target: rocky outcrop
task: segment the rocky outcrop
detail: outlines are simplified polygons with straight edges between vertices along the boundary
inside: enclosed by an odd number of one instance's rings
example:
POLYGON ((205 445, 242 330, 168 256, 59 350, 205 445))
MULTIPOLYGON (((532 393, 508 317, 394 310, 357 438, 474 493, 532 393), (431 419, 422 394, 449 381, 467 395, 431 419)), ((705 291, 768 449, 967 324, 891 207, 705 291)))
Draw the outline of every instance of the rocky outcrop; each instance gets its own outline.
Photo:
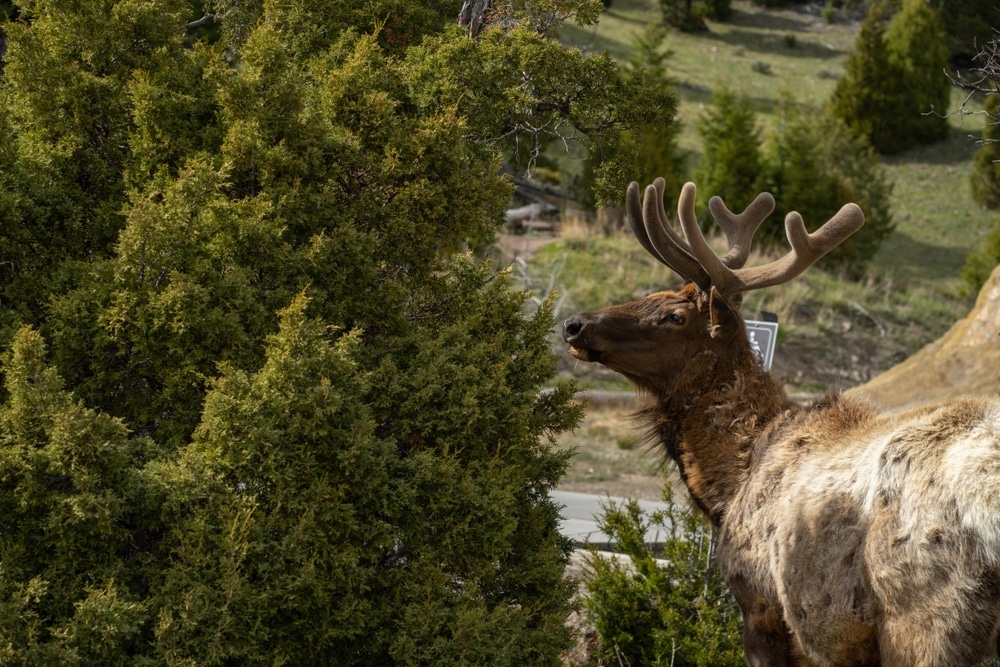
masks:
POLYGON ((925 403, 945 401, 960 396, 983 394, 995 395, 1000 393, 1000 267, 996 267, 980 292, 975 305, 969 315, 955 324, 947 333, 912 356, 866 383, 848 390, 845 394, 866 397, 890 409, 900 409, 925 403))

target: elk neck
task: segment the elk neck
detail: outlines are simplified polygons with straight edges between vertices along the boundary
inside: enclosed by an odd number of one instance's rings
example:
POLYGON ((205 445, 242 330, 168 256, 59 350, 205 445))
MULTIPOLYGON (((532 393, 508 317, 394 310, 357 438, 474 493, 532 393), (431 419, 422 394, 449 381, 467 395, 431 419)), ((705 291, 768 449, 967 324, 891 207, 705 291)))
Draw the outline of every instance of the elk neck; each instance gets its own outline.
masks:
POLYGON ((675 461, 693 500, 715 525, 719 525, 730 503, 748 476, 754 453, 758 447, 764 446, 762 434, 777 422, 782 422, 795 411, 796 405, 788 398, 783 389, 763 367, 747 346, 733 351, 731 358, 721 358, 716 352, 704 352, 703 373, 681 386, 673 385, 670 390, 646 391, 650 401, 636 416, 648 426, 650 443, 661 446, 665 454, 675 461))

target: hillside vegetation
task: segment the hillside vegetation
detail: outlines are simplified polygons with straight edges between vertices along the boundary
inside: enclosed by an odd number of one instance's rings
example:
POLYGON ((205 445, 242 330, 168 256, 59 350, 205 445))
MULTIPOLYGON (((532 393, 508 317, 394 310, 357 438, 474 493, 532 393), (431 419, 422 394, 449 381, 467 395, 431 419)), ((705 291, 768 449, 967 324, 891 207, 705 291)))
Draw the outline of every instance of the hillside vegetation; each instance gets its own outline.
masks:
MULTIPOLYGON (((961 268, 967 256, 988 234, 997 215, 973 202, 969 182, 973 158, 984 122, 981 116, 958 113, 966 96, 958 87, 953 89, 949 135, 945 140, 881 160, 893 185, 892 208, 897 227, 859 280, 849 280, 815 268, 791 283, 748 295, 744 311, 749 318, 761 310, 778 313, 782 328, 774 370, 797 391, 811 394, 862 383, 939 337, 971 308, 975 295, 961 295, 961 268)), ((667 64, 679 97, 680 145, 687 153, 691 171, 698 163, 701 142, 694 125, 717 89, 727 89, 751 97, 765 142, 781 119, 781 99, 789 97, 820 111, 830 95, 857 34, 860 17, 837 16, 833 23, 825 23, 817 6, 768 11, 747 3, 735 2, 732 17, 724 23, 709 22, 707 33, 669 33, 663 47, 673 52, 667 64)), ((611 235, 576 225, 574 234, 542 247, 525 270, 527 283, 540 293, 555 289, 562 294, 559 316, 633 298, 678 282, 668 271, 652 261, 631 237, 611 235)), ((609 52, 621 60, 628 56, 634 35, 660 18, 656 0, 615 0, 594 29, 563 28, 562 39, 585 50, 609 52)), ((584 376, 586 387, 618 382, 600 370, 566 361, 563 373, 584 376)), ((978 109, 979 100, 964 105, 967 111, 978 109)))

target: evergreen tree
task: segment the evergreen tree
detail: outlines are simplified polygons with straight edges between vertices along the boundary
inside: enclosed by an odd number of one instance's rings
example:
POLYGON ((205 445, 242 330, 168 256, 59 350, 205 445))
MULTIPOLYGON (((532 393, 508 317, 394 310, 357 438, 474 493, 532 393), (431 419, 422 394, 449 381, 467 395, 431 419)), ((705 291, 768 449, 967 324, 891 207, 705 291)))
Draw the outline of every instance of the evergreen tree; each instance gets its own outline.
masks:
POLYGON ((150 610, 140 591, 148 584, 139 562, 149 545, 149 527, 155 525, 145 501, 140 469, 143 463, 158 454, 149 439, 130 437, 124 423, 88 408, 66 390, 56 370, 45 365, 45 347, 38 332, 25 326, 17 332, 2 365, 6 400, 0 408, 0 625, 3 629, 0 663, 38 665, 65 664, 131 665, 128 656, 140 653, 150 610))
POLYGON ((664 23, 670 26, 683 31, 696 31, 705 29, 704 19, 710 19, 724 21, 731 15, 731 0, 659 0, 664 23))
MULTIPOLYGON (((720 196, 732 210, 742 210, 762 191, 765 181, 760 131, 749 98, 724 89, 717 92, 713 98, 713 105, 705 110, 698 124, 698 130, 703 146, 702 161, 696 173, 696 180, 699 184, 700 210, 707 211, 707 201, 712 196, 720 196)), ((707 226, 711 223, 709 218, 703 223, 707 226)))
POLYGON ((929 143, 943 138, 947 132, 947 122, 941 115, 949 103, 950 83, 944 72, 947 65, 947 53, 943 44, 943 30, 936 12, 920 0, 905 0, 901 10, 886 24, 887 7, 882 4, 873 5, 863 23, 856 44, 856 50, 847 59, 845 76, 838 81, 830 102, 830 110, 856 134, 866 138, 879 154, 896 153, 918 143, 929 143))
POLYGON ((973 198, 981 205, 990 208, 1000 208, 1000 119, 1000 95, 994 94, 987 96, 985 103, 985 112, 990 120, 983 129, 982 144, 975 154, 973 160, 973 173, 971 177, 971 186, 973 198))
POLYGON ((897 134, 911 135, 913 143, 932 143, 947 137, 948 130, 947 115, 950 103, 951 83, 946 73, 948 68, 948 54, 945 44, 945 34, 939 13, 923 0, 903 0, 902 9, 892 18, 885 35, 886 45, 897 67, 902 73, 907 94, 901 99, 901 112, 897 122, 897 134))
POLYGON ((855 135, 865 137, 879 153, 897 152, 906 147, 906 139, 895 136, 894 128, 899 112, 898 104, 900 95, 905 94, 901 80, 902 76, 893 63, 885 43, 886 24, 882 7, 873 5, 862 24, 855 46, 855 51, 849 55, 845 67, 845 75, 837 83, 830 101, 830 110, 833 115, 843 121, 855 135))
POLYGON ((567 462, 549 440, 579 418, 568 386, 540 392, 554 372, 548 307, 532 312, 500 272, 457 251, 495 234, 511 191, 499 168, 504 152, 517 160, 570 125, 582 133, 583 148, 620 154, 600 171, 606 188, 620 193, 632 157, 620 149, 632 129, 673 123, 673 97, 604 57, 589 58, 538 33, 528 6, 520 23, 493 27, 473 40, 453 22, 458 3, 370 2, 212 3, 218 41, 192 39, 185 27, 205 11, 178 0, 19 4, 20 22, 3 24, 10 38, 0 95, 0 230, 0 341, 9 347, 0 399, 0 484, 4 485, 0 538, 0 661, 18 664, 493 664, 557 664, 572 587, 562 576, 569 546, 557 531, 557 509, 549 497, 567 462))
MULTIPOLYGON (((686 180, 686 154, 678 147, 679 124, 674 117, 670 122, 659 121, 645 124, 630 131, 621 146, 621 152, 634 157, 630 159, 635 165, 630 178, 644 185, 651 183, 658 176, 666 179, 665 197, 672 197, 678 193, 686 180)), ((674 86, 668 74, 666 65, 673 52, 662 48, 668 32, 661 24, 654 24, 637 34, 633 41, 633 49, 625 68, 627 73, 649 90, 658 90, 674 96, 674 86)), ((592 194, 602 189, 598 178, 601 167, 616 157, 606 153, 593 155, 585 162, 582 182, 584 192, 581 199, 589 205, 600 204, 592 194)), ((624 192, 619 190, 611 201, 621 201, 624 192)))
POLYGON ((865 214, 865 226, 821 260, 825 264, 858 275, 895 227, 890 208, 891 186, 875 154, 863 139, 855 136, 837 119, 821 114, 785 99, 778 131, 770 143, 767 164, 768 188, 776 198, 776 210, 756 235, 762 242, 787 246, 783 221, 789 211, 800 212, 809 231, 813 231, 833 216, 846 201, 856 202, 865 214))
POLYGON ((976 47, 987 43, 995 38, 995 27, 1000 19, 1000 12, 994 0, 931 0, 930 4, 938 13, 941 18, 946 37, 946 47, 950 55, 973 55, 976 47))

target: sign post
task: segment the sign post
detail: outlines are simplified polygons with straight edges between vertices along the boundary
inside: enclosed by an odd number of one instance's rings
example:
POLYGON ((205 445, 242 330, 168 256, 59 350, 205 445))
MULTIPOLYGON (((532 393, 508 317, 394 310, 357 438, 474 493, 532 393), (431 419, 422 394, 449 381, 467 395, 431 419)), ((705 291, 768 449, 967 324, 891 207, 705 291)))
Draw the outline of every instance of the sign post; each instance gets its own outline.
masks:
POLYGON ((778 326, 777 322, 751 320, 745 320, 747 333, 751 348, 760 358, 764 366, 765 370, 769 371, 772 365, 777 336, 778 326))

